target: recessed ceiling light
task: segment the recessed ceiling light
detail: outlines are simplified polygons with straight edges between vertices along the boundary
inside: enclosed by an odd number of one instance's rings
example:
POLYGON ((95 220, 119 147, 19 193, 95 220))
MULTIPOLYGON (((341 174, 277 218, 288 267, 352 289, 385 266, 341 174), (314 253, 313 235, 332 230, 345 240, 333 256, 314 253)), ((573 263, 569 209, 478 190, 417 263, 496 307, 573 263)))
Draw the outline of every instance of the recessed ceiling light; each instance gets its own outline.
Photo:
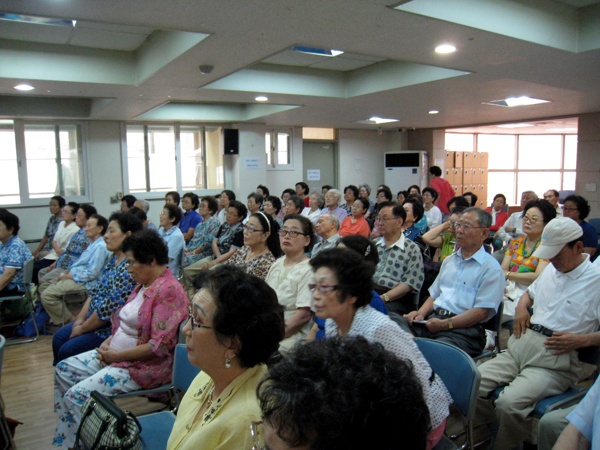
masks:
POLYGON ((437 114, 440 112, 437 110, 430 110, 428 113, 428 114, 433 115, 437 114))
POLYGON ((382 124, 395 122, 399 121, 398 119, 390 118, 382 118, 374 116, 368 119, 361 120, 356 122, 356 123, 375 124, 382 124))
POLYGON ((516 128, 531 127, 535 126, 534 124, 526 123, 514 123, 510 124, 507 124, 497 125, 497 127, 502 128, 516 128))
POLYGON ((443 44, 436 47, 435 50, 436 53, 444 54, 456 52, 457 48, 453 45, 449 44, 443 44))
POLYGON ((14 86, 14 89, 21 91, 30 91, 35 89, 34 87, 28 84, 20 84, 16 86, 14 86))
POLYGON ((268 101, 268 97, 264 96, 257 96, 256 98, 255 96, 255 101, 260 102, 264 102, 268 101))
POLYGON ((297 52, 319 56, 332 57, 338 56, 344 53, 344 52, 340 50, 326 49, 319 48, 300 45, 292 46, 292 50, 297 52))
POLYGON ((0 12, 0 20, 33 24, 42 25, 65 26, 74 27, 77 21, 69 19, 51 18, 44 17, 10 13, 0 12))
POLYGON ((482 104, 487 104, 495 106, 512 107, 523 106, 527 106, 545 103, 551 102, 547 100, 531 98, 526 96, 521 96, 519 97, 509 97, 505 99, 492 101, 482 102, 482 104))

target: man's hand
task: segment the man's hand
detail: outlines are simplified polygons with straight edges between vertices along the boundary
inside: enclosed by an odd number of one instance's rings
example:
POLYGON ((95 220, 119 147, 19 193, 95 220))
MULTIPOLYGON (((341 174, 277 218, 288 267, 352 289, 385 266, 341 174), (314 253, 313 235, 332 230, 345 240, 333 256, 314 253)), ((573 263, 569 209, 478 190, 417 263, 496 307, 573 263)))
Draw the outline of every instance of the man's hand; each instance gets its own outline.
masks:
POLYGON ((570 352, 579 348, 586 346, 585 340, 585 336, 566 332, 555 332, 552 337, 547 338, 544 345, 556 355, 570 352))
POLYGON ((411 311, 410 313, 406 314, 403 316, 407 321, 411 326, 414 320, 424 320, 424 316, 417 311, 411 311))
POLYGON ((441 331, 446 331, 449 329, 448 326, 448 321, 445 319, 432 318, 426 321, 428 322, 425 325, 428 330, 432 333, 437 333, 441 331))
POLYGON ((530 320, 531 316, 526 308, 516 308, 513 327, 513 332, 516 338, 520 338, 521 334, 525 334, 527 329, 530 324, 530 320))

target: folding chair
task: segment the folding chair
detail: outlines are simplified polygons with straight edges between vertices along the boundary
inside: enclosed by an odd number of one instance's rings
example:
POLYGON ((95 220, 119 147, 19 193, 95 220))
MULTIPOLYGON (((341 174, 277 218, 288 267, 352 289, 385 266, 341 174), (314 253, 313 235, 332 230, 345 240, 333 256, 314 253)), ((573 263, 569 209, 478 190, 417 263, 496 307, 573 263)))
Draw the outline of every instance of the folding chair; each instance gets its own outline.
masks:
POLYGON ((173 410, 169 411, 163 411, 137 417, 142 429, 141 436, 142 444, 145 449, 165 449, 176 418, 175 413, 179 405, 180 401, 179 393, 185 393, 194 379, 200 371, 189 362, 185 345, 181 344, 176 345, 173 374, 173 388, 176 393, 176 404, 173 410))
POLYGON ((500 333, 502 329, 501 325, 501 321, 503 313, 503 301, 501 301, 497 311, 495 315, 483 324, 485 330, 489 330, 496 333, 495 338, 495 343, 493 349, 486 349, 479 355, 473 358, 475 362, 483 359, 490 358, 494 356, 500 352, 500 333))
POLYGON ((39 330, 34 316, 35 308, 35 300, 32 292, 35 287, 32 282, 33 278, 34 258, 32 257, 24 264, 23 271, 23 282, 25 291, 21 294, 13 296, 0 297, 0 302, 25 300, 29 312, 22 318, 15 322, 12 321, 3 325, 17 325, 21 323, 29 317, 31 317, 35 331, 35 336, 28 338, 21 338, 7 341, 6 345, 13 345, 36 341, 39 336, 39 330))
MULTIPOLYGON (((477 398, 480 381, 480 374, 472 358, 464 351, 454 346, 444 342, 423 338, 415 338, 415 342, 437 376, 441 378, 452 397, 453 403, 460 412, 464 420, 464 432, 466 436, 465 442, 460 448, 468 448, 472 450, 474 446, 473 435, 473 421, 476 410, 477 398)), ((435 448, 448 448, 449 439, 454 440, 459 436, 452 436, 443 440, 435 448)), ((456 448, 453 443, 451 448, 456 448)))

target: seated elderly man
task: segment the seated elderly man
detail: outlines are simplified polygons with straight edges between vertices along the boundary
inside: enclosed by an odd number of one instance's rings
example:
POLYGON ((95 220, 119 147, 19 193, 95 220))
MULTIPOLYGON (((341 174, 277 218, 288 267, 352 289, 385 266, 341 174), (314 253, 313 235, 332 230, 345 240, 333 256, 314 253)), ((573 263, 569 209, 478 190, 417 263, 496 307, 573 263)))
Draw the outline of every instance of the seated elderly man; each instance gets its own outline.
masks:
POLYGON ((331 213, 327 212, 320 215, 315 226, 316 233, 322 239, 314 247, 310 256, 313 257, 317 255, 319 251, 336 247, 340 238, 339 231, 340 224, 337 216, 331 213))
POLYGON ((329 189, 325 195, 325 206, 322 211, 322 215, 328 212, 337 216, 340 223, 348 216, 346 209, 340 206, 340 203, 342 196, 339 190, 335 189, 329 189))
POLYGON ((418 246, 403 235, 402 228, 407 216, 403 206, 390 202, 381 203, 377 220, 381 236, 375 243, 379 256, 379 261, 373 279, 375 289, 386 303, 388 311, 404 314, 414 309, 416 305, 416 294, 420 291, 424 277, 424 272, 422 256, 418 246))
POLYGON ((479 355, 483 351, 485 343, 485 333, 482 323, 494 316, 503 297, 505 282, 501 267, 493 257, 485 251, 483 244, 488 235, 491 222, 491 214, 476 207, 466 208, 460 219, 455 223, 456 243, 461 249, 444 259, 440 272, 429 290, 430 296, 418 310, 409 312, 399 324, 417 336, 443 341, 456 346, 473 356, 479 355))
MULTIPOLYGON (((148 201, 144 199, 137 199, 134 204, 134 206, 140 209, 145 212, 147 216, 150 208, 150 205, 148 201)), ((146 219, 143 223, 144 228, 146 229, 150 229, 156 231, 158 231, 158 227, 152 222, 147 218, 146 219)))
POLYGON ((549 259, 551 263, 529 287, 518 302, 514 322, 514 334, 509 338, 507 351, 480 366, 481 382, 479 394, 481 415, 487 422, 498 421, 499 426, 494 449, 511 449, 519 445, 531 432, 531 413, 536 402, 546 397, 562 393, 577 381, 581 366, 576 349, 593 345, 600 345, 600 335, 597 331, 600 325, 600 267, 589 262, 589 255, 583 254, 582 229, 574 220, 564 217, 552 219, 543 231, 540 245, 533 255, 538 258, 549 259), (495 402, 495 412, 491 402, 485 398, 499 386, 507 386, 495 402), (533 316, 528 312, 533 306, 533 316))
POLYGON ((20 227, 19 222, 19 218, 4 208, 0 208, 0 296, 5 297, 15 295, 25 291, 23 276, 23 269, 25 264, 32 256, 30 251, 24 241, 19 238, 18 234, 20 227))

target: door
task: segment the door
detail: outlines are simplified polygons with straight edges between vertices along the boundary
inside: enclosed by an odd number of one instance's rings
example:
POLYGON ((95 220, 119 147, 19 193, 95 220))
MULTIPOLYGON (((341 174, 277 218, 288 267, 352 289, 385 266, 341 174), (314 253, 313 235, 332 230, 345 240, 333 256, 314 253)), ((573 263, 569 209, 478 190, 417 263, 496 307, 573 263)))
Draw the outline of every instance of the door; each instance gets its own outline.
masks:
POLYGON ((336 166, 336 154, 335 143, 331 142, 312 142, 303 141, 303 169, 304 167, 303 179, 309 186, 310 192, 315 191, 320 192, 323 185, 337 186, 336 166))

